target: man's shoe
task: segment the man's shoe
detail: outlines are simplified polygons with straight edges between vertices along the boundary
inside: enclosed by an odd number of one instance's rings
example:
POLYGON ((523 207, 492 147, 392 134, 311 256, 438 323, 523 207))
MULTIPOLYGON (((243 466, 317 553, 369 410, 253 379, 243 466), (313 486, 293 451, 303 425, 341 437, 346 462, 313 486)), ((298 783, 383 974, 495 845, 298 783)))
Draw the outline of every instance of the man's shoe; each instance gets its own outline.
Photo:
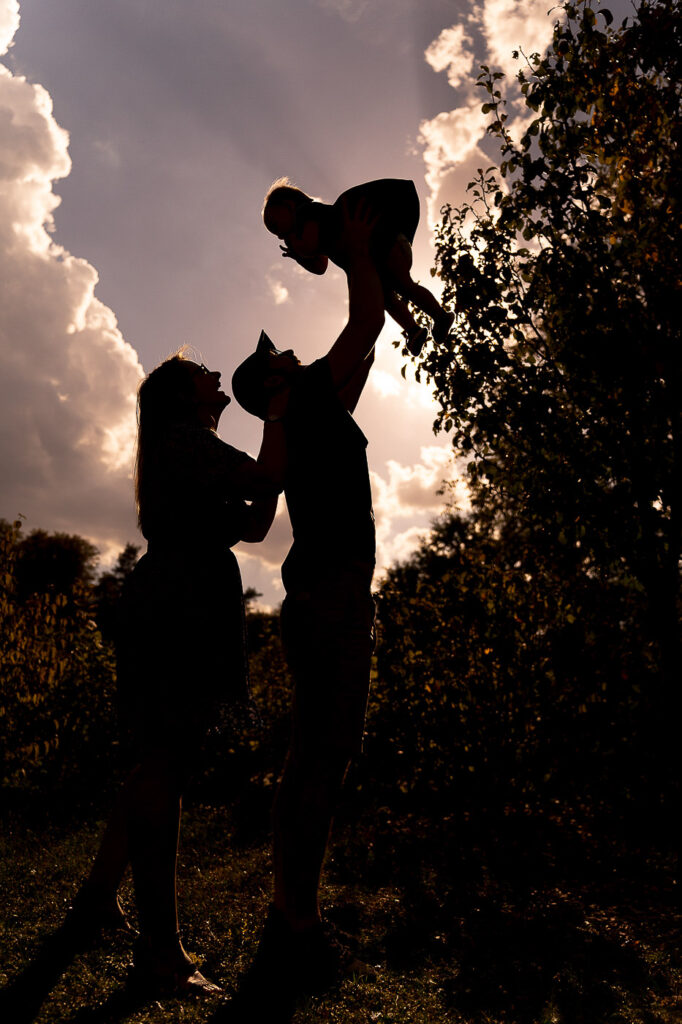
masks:
POLYGON ((307 995, 320 994, 350 975, 371 973, 367 966, 356 959, 336 938, 332 937, 321 923, 301 931, 294 931, 280 911, 273 906, 269 910, 265 926, 253 964, 248 974, 248 985, 273 983, 293 995, 307 995))

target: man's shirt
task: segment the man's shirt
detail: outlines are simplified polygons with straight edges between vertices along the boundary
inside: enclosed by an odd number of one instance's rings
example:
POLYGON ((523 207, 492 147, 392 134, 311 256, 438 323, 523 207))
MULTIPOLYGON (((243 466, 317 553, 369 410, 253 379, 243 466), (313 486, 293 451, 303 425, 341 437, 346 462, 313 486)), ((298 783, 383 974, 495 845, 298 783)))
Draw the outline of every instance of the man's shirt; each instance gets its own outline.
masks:
POLYGON ((295 540, 282 567, 282 578, 287 591, 301 590, 353 563, 373 565, 375 558, 375 528, 366 451, 367 440, 340 399, 333 382, 328 359, 324 357, 301 370, 294 380, 284 422, 288 463, 284 490, 295 540))

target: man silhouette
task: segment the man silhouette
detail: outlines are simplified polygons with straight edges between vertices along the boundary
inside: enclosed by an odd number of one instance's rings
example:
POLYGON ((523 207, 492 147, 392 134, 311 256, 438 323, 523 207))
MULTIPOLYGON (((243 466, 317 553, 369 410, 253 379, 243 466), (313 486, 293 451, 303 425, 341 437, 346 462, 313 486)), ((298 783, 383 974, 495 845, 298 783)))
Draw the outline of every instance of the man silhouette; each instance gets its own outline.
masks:
POLYGON ((291 743, 274 806, 274 848, 275 892, 254 967, 257 974, 275 976, 296 992, 320 991, 333 982, 343 969, 342 954, 323 928, 318 901, 318 887, 335 805, 349 762, 361 749, 374 638, 374 606, 370 591, 375 558, 375 537, 365 438, 352 416, 374 358, 373 348, 384 321, 382 286, 369 254, 369 238, 374 219, 365 207, 351 214, 345 209, 343 239, 348 261, 349 316, 346 325, 325 356, 304 367, 292 351, 279 352, 263 333, 255 352, 235 371, 232 383, 234 396, 246 410, 264 419, 274 394, 280 397, 280 411, 273 418, 283 419, 288 464, 284 489, 295 539, 281 570, 286 593, 281 616, 283 642, 295 684, 291 743))

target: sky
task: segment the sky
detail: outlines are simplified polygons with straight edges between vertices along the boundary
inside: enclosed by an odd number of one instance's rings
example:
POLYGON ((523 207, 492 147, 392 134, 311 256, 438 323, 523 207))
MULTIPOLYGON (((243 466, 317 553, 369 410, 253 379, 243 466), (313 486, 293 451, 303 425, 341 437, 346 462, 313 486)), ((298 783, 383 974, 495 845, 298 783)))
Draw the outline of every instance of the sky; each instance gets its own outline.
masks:
MULTIPOLYGON (((348 315, 345 278, 335 267, 320 279, 280 256, 276 239, 265 231, 260 216, 263 196, 272 180, 285 173, 307 192, 329 201, 355 183, 386 176, 414 179, 422 204, 413 275, 432 288, 433 229, 444 201, 459 205, 477 168, 494 162, 475 78, 481 62, 516 74, 512 50, 541 51, 549 43, 555 17, 547 0, 130 0, 0 0, 0 517, 26 516, 25 527, 80 533, 100 547, 103 566, 128 542, 144 545, 135 523, 132 489, 136 388, 142 376, 186 342, 209 367, 220 369, 227 392, 233 368, 253 350, 261 328, 307 363, 328 351, 348 315)), ((387 317, 374 369, 355 415, 368 440, 378 539, 378 571, 409 555, 447 501, 466 509, 465 477, 446 436, 433 434, 437 409, 427 385, 400 376, 404 360, 393 344, 400 332, 387 317)), ((285 503, 281 498, 275 523, 264 543, 237 548, 245 585, 262 591, 264 606, 275 606, 283 596, 278 570, 291 541, 285 503)), ((225 441, 256 454, 261 426, 234 403, 225 412, 218 431, 225 441)))

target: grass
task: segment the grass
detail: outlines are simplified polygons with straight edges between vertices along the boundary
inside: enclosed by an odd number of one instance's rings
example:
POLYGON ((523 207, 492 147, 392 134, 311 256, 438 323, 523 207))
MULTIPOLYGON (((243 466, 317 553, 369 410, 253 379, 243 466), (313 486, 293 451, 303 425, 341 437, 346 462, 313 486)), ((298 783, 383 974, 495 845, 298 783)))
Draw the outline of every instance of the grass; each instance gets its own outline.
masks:
MULTIPOLYGON (((475 825, 444 816, 420 817, 406 811, 397 816, 386 807, 360 808, 351 801, 337 823, 322 895, 328 917, 338 928, 358 937, 362 959, 376 966, 375 978, 351 978, 323 997, 302 1001, 286 1019, 293 1023, 394 1024, 668 1024, 679 1021, 680 966, 674 955, 677 926, 672 859, 653 849, 639 848, 629 836, 595 838, 593 830, 556 817, 505 816, 475 825)), ((253 958, 272 887, 265 801, 255 815, 238 806, 231 808, 193 801, 185 812, 179 871, 180 913, 185 944, 205 973, 228 989, 235 986, 253 958)), ((101 822, 93 819, 75 824, 62 814, 24 814, 15 809, 8 815, 1 844, 0 897, 3 951, 0 986, 17 975, 60 921, 96 849, 101 822)), ((76 958, 46 998, 35 1021, 85 1024, 231 1021, 229 1003, 170 1000, 135 1004, 125 995, 124 982, 131 955, 131 940, 120 936, 76 958)), ((132 894, 127 882, 122 899, 134 917, 132 894)))

